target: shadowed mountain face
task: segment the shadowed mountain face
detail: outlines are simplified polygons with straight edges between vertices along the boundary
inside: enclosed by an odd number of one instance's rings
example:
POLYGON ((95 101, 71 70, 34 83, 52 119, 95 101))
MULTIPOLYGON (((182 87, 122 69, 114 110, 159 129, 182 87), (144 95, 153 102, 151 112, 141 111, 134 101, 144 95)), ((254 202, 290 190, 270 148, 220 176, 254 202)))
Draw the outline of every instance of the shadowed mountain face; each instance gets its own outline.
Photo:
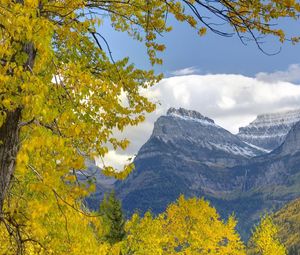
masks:
POLYGON ((245 143, 241 139, 218 126, 210 119, 196 112, 182 109, 178 110, 171 108, 165 116, 160 117, 155 124, 152 136, 139 152, 135 160, 136 170, 123 182, 118 182, 116 188, 123 201, 124 208, 131 213, 137 209, 143 212, 150 209, 155 213, 161 212, 182 193, 188 196, 204 196, 212 202, 224 217, 235 211, 240 223, 239 227, 243 235, 247 236, 250 228, 264 210, 278 208, 290 200, 300 195, 300 123, 294 126, 290 131, 282 145, 268 155, 245 143))
POLYGON ((125 181, 117 182, 114 186, 118 195, 122 200, 124 209, 130 213, 137 210, 142 213, 149 209, 156 213, 162 212, 168 204, 176 200, 181 193, 187 196, 205 197, 216 207, 224 218, 234 212, 239 220, 239 230, 245 239, 248 235, 251 227, 265 210, 277 209, 290 200, 300 196, 300 122, 291 128, 282 145, 268 154, 263 150, 242 141, 240 136, 234 135, 215 124, 213 120, 203 116, 198 112, 171 108, 166 115, 159 118, 155 124, 153 134, 140 150, 135 160, 136 169, 125 181))
POLYGON ((100 203, 103 197, 104 193, 105 193, 113 189, 116 182, 115 178, 104 176, 106 175, 102 174, 101 169, 95 165, 95 163, 90 160, 86 160, 85 164, 87 169, 78 173, 77 172, 77 176, 78 180, 84 183, 92 183, 96 182, 96 192, 92 194, 88 197, 85 200, 90 209, 97 211, 99 210, 100 203))
POLYGON ((211 166, 224 168, 226 166, 233 166, 241 163, 254 156, 260 155, 264 152, 243 142, 237 137, 221 127, 215 124, 213 120, 203 116, 199 113, 195 111, 189 111, 182 108, 176 109, 171 107, 168 111, 166 116, 162 116, 156 121, 152 135, 147 143, 140 149, 138 156, 140 158, 145 158, 156 153, 160 153, 160 149, 156 147, 153 148, 153 142, 163 144, 167 147, 164 153, 172 153, 190 160, 211 166))

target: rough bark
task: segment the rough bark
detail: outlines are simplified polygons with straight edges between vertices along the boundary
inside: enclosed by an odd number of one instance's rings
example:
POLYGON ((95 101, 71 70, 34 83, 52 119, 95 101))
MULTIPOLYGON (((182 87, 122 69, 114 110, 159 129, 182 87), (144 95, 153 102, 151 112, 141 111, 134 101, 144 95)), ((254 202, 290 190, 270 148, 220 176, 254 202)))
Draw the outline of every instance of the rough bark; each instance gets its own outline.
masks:
MULTIPOLYGON (((20 143, 19 138, 19 124, 21 117, 22 110, 21 106, 13 111, 6 111, 6 118, 3 124, 0 128, 0 220, 3 213, 3 207, 4 201, 7 195, 11 182, 12 177, 14 173, 16 164, 16 159, 19 148, 20 143)), ((28 57, 26 62, 24 65, 24 69, 27 70, 32 71, 36 55, 36 50, 32 43, 25 43, 22 50, 26 53, 28 57)), ((19 92, 21 93, 21 88, 19 92)))
POLYGON ((3 203, 8 191, 15 168, 16 160, 19 144, 19 130, 18 125, 21 115, 21 110, 22 109, 18 108, 13 111, 7 112, 6 120, 0 128, 0 216, 3 211, 3 203))

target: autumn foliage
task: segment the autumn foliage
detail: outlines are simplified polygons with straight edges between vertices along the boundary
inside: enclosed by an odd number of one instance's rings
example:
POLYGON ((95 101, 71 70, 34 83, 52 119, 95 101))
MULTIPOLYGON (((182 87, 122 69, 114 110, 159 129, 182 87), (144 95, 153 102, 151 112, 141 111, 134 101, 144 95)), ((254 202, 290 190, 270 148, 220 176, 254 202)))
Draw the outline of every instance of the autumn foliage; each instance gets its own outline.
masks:
MULTIPOLYGON (((242 39, 246 36, 251 39, 260 47, 259 35, 273 35, 283 42, 288 39, 297 42, 297 37, 287 38, 283 29, 272 26, 272 21, 285 17, 297 19, 300 8, 298 1, 243 1, 155 0, 151 1, 135 0, 130 1, 66 0, 0 0, 0 186, 0 233, 2 254, 106 254, 111 246, 95 237, 95 227, 101 232, 101 219, 86 209, 81 201, 94 189, 94 184, 78 182, 77 176, 79 169, 84 169, 84 158, 103 157, 109 149, 126 148, 130 141, 117 139, 114 132, 139 123, 144 120, 145 113, 153 111, 156 107, 141 92, 157 83, 162 75, 155 75, 153 70, 147 71, 136 68, 128 59, 114 60, 107 42, 100 33, 103 20, 106 16, 114 30, 126 32, 135 39, 145 43, 151 64, 162 64, 157 54, 165 49, 165 45, 158 43, 158 36, 173 29, 168 24, 167 15, 173 15, 176 20, 186 22, 202 35, 208 30, 226 36, 237 34, 242 39), (202 16, 202 10, 228 24, 229 30, 224 32, 215 27, 202 16)), ((235 221, 231 218, 225 223, 217 221, 217 215, 204 201, 190 200, 192 208, 203 205, 214 221, 201 222, 217 229, 211 243, 203 240, 196 234, 200 231, 211 237, 209 227, 202 229, 200 224, 193 226, 192 222, 198 220, 192 211, 186 212, 185 200, 181 199, 177 205, 170 206, 166 213, 154 220, 148 215, 143 219, 133 219, 128 237, 144 223, 146 232, 147 220, 153 221, 158 230, 162 225, 170 230, 167 241, 162 241, 164 252, 184 251, 192 253, 203 243, 209 244, 211 249, 217 249, 215 241, 224 245, 217 250, 228 255, 227 246, 240 252, 242 245, 234 231, 235 221), (185 223, 190 232, 176 234, 185 223), (179 218, 180 213, 188 215, 186 219, 179 218), (226 234, 226 239, 220 234, 221 228, 226 234)), ((104 162, 103 173, 122 179, 126 177, 134 167, 130 164, 124 166, 124 171, 118 173, 104 162)), ((135 238, 126 240, 136 249, 135 238)), ((161 244, 154 241, 155 249, 161 244)))
POLYGON ((236 223, 235 217, 230 217, 226 222, 222 220, 214 208, 210 206, 208 202, 201 199, 191 198, 193 199, 185 199, 182 195, 176 203, 169 205, 166 211, 154 218, 149 212, 142 219, 136 214, 133 215, 131 220, 127 223, 127 237, 125 247, 129 247, 125 254, 132 252, 135 254, 218 254, 222 255, 231 254, 245 254, 245 247, 235 229, 236 223))
MULTIPOLYGON (((88 211, 80 213, 66 205, 57 204, 57 208, 45 208, 38 205, 33 205, 32 218, 26 224, 30 233, 28 237, 33 239, 24 242, 23 252, 28 255, 35 254, 109 254, 113 255, 128 254, 159 254, 163 255, 180 254, 190 255, 197 254, 244 255, 248 254, 255 255, 286 255, 285 249, 277 237, 277 228, 269 216, 263 217, 261 223, 256 227, 251 240, 251 245, 248 251, 235 229, 237 222, 232 215, 226 221, 222 220, 216 210, 205 200, 196 198, 186 199, 181 195, 177 201, 169 205, 165 212, 154 217, 149 211, 142 217, 136 213, 125 224, 125 234, 123 228, 112 227, 116 222, 109 216, 121 213, 118 207, 113 212, 112 205, 117 203, 115 198, 112 203, 105 200, 101 215, 93 213, 87 215, 88 211), (104 207, 111 211, 104 213, 104 207), (115 238, 121 235, 123 238, 115 238), (111 235, 107 231, 111 230, 111 235)), ((3 225, 0 230, 1 255, 18 254, 18 246, 9 236, 3 225)))

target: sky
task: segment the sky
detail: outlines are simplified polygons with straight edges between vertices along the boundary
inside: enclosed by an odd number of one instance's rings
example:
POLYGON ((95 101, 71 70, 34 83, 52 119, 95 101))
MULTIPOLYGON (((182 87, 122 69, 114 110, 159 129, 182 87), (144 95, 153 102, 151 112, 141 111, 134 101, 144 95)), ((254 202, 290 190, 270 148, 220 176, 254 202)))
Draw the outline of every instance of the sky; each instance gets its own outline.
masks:
MULTIPOLYGON (((199 74, 205 74, 209 73, 216 74, 224 73, 241 74, 254 77, 258 72, 271 72, 285 70, 289 65, 299 63, 300 44, 294 45, 288 42, 283 45, 277 39, 271 38, 264 39, 263 47, 268 53, 277 52, 281 49, 280 53, 273 56, 269 56, 260 51, 253 41, 244 46, 237 36, 225 38, 208 31, 206 36, 200 37, 197 32, 186 24, 175 21, 171 18, 169 22, 173 29, 171 32, 159 37, 159 41, 165 44, 167 47, 164 53, 160 54, 164 61, 163 65, 154 67, 157 72, 162 72, 166 77, 171 76, 173 71, 191 67, 197 69, 199 74)), ((109 44, 112 54, 115 59, 119 59, 130 56, 130 61, 140 68, 152 68, 146 55, 146 50, 143 44, 129 38, 126 33, 115 32, 106 21, 99 31, 105 38, 109 44)), ((299 21, 295 22, 286 22, 282 25, 288 35, 296 35, 299 30, 299 21)))
MULTIPOLYGON (((105 159, 106 164, 110 164, 118 169, 138 152, 139 148, 150 138, 155 120, 160 116, 164 115, 169 107, 182 107, 198 111, 202 114, 215 120, 216 123, 233 133, 237 133, 239 127, 247 125, 256 118, 258 114, 296 109, 300 108, 300 45, 282 44, 272 38, 265 40, 264 49, 270 52, 276 52, 281 49, 280 53, 273 56, 267 55, 260 51, 253 42, 243 45, 237 37, 225 38, 209 32, 205 37, 199 37, 195 31, 186 24, 171 22, 174 30, 159 39, 168 46, 166 50, 161 56, 164 61, 162 66, 154 66, 155 70, 164 74, 165 78, 150 90, 143 93, 158 104, 156 112, 146 116, 146 121, 137 127, 128 127, 119 137, 127 137, 132 141, 127 151, 110 151, 105 159)), ((151 68, 146 54, 146 50, 142 43, 134 41, 124 33, 115 32, 105 23, 99 30, 109 43, 114 59, 119 59, 129 56, 130 60, 138 67, 147 69, 151 68)), ((285 23, 284 27, 288 34, 292 34, 299 29, 299 23, 285 23)))

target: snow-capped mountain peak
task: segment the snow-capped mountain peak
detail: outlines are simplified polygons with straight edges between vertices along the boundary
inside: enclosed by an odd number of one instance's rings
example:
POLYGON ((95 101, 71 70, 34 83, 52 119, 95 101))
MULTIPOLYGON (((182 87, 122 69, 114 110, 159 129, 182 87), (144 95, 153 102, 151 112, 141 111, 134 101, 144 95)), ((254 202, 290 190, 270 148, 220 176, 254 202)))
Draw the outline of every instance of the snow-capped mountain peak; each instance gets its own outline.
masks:
POLYGON ((250 126, 259 128, 260 127, 265 127, 278 125, 282 125, 293 126, 296 122, 300 121, 300 109, 297 110, 287 111, 275 113, 264 114, 258 115, 256 119, 252 122, 248 125, 250 126))
POLYGON ((204 116, 200 113, 196 111, 192 110, 188 110, 183 108, 177 108, 179 109, 174 108, 170 108, 167 112, 167 116, 178 118, 189 121, 194 121, 200 123, 204 125, 210 125, 218 127, 213 120, 209 118, 204 116))
MULTIPOLYGON (((185 157, 197 158, 200 162, 209 164, 233 166, 240 163, 248 158, 263 154, 265 152, 245 143, 228 131, 221 127, 215 124, 213 120, 196 111, 192 111, 181 108, 177 109, 171 107, 166 114, 158 118, 154 125, 154 129, 151 137, 146 146, 142 147, 140 155, 144 156, 148 155, 152 155, 152 146, 148 145, 158 143, 167 150, 178 150, 179 155, 185 155, 185 157), (143 150, 147 148, 147 153, 143 150)), ((158 153, 156 149, 154 153, 158 153)))
POLYGON ((272 150, 278 147, 284 140, 286 136, 291 129, 296 123, 300 121, 300 109, 296 110, 288 111, 283 112, 258 115, 256 119, 247 126, 245 127, 241 127, 238 134, 239 138, 244 141, 267 150, 272 150))

